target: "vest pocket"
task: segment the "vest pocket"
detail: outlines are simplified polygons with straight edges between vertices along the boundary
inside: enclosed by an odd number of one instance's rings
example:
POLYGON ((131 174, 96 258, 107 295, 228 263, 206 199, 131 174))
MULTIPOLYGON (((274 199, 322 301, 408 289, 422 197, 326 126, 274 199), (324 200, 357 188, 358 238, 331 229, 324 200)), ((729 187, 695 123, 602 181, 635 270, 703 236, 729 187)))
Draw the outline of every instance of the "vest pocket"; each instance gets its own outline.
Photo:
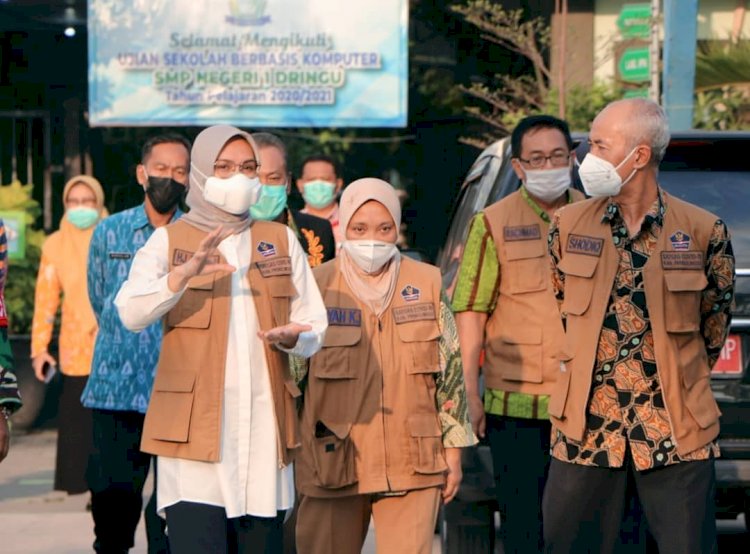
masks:
POLYGON ((269 292, 271 297, 271 304, 275 325, 280 326, 286 325, 289 321, 290 307, 291 299, 297 295, 296 289, 289 276, 278 276, 276 277, 270 277, 266 278, 269 292))
POLYGON ((195 374, 186 371, 162 370, 157 373, 152 394, 149 405, 149 413, 158 414, 158 417, 150 418, 151 436, 155 439, 166 441, 183 443, 188 442, 190 424, 194 395, 195 374))
POLYGON ((700 314, 701 294, 709 282, 702 271, 665 271, 664 276, 667 292, 664 299, 665 319, 666 331, 674 333, 686 333, 700 331, 700 314))
POLYGON ((173 327, 206 329, 210 326, 212 308, 214 281, 215 274, 197 276, 190 279, 182 296, 178 302, 168 313, 166 317, 167 326, 173 327))
POLYGON ((312 442, 312 451, 316 477, 316 484, 323 488, 336 489, 348 486, 357 482, 354 460, 354 447, 350 439, 351 424, 328 424, 318 421, 315 427, 312 442))
POLYGON ((347 326, 329 326, 324 337, 323 347, 319 353, 311 359, 311 372, 314 377, 322 379, 352 379, 357 377, 355 364, 351 361, 356 353, 353 347, 361 341, 361 327, 347 326))
POLYGON ((677 353, 684 402, 688 410, 701 429, 706 429, 717 421, 720 415, 720 411, 713 395, 710 385, 710 370, 702 336, 698 332, 693 333, 681 333, 671 336, 673 347, 677 353))
POLYGON ((564 297, 561 308, 561 314, 564 318, 570 315, 577 316, 582 315, 587 311, 590 305, 593 293, 593 276, 599 261, 599 257, 569 254, 559 261, 558 268, 565 276, 565 284, 564 297))
POLYGON ((508 261, 511 293, 524 293, 542 291, 547 289, 551 282, 551 267, 543 242, 538 240, 531 241, 505 242, 506 257, 508 261))
POLYGON ((542 331, 539 327, 520 324, 506 327, 500 331, 500 341, 489 341, 488 345, 493 357, 499 360, 499 368, 503 378, 507 380, 537 383, 542 383, 542 331))
POLYGON ((399 336, 410 356, 410 362, 407 366, 407 373, 411 374, 428 373, 435 373, 440 371, 439 362, 439 349, 438 340, 440 336, 439 326, 436 320, 424 320, 404 323, 396 325, 399 336))
POLYGON ((447 468, 442 440, 442 432, 436 414, 412 414, 408 419, 408 424, 411 437, 410 450, 412 464, 415 473, 424 474, 434 474, 444 472, 447 468))

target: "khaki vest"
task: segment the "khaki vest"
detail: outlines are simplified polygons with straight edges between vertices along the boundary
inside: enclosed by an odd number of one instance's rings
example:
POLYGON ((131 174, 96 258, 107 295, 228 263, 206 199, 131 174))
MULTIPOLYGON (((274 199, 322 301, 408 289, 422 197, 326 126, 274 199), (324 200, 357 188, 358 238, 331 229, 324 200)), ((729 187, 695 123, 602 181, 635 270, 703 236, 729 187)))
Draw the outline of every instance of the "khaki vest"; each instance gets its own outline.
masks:
MULTIPOLYGON (((181 299, 165 316, 163 340, 151 398, 145 419, 141 450, 157 455, 213 462, 220 461, 222 408, 231 301, 231 276, 226 274, 213 274, 191 278, 181 299)), ((292 279, 286 227, 272 222, 254 221, 251 228, 252 252, 250 267, 247 275, 261 331, 288 323, 290 302, 296 292, 292 279), (258 248, 261 243, 273 248, 258 248)), ((296 403, 300 393, 291 376, 286 354, 265 343, 265 352, 274 402, 279 463, 286 466, 291 460, 291 450, 299 446, 296 403)), ((207 234, 181 220, 168 225, 170 270, 187 260, 207 234)), ((214 262, 226 262, 217 250, 214 262)))
MULTIPOLYGON (((661 191, 666 207, 663 228, 653 252, 643 269, 644 289, 654 341, 654 350, 658 376, 678 453, 684 455, 711 442, 718 434, 720 413, 710 387, 710 369, 700 328, 702 292, 707 285, 704 264, 711 231, 718 217, 661 191), (680 232, 690 238, 688 248, 675 250, 672 238, 680 232)), ((610 223, 601 220, 609 199, 600 198, 569 206, 560 212, 560 241, 562 257, 558 267, 565 275, 565 295, 561 310, 566 320, 566 340, 560 372, 549 406, 552 422, 568 437, 580 441, 583 437, 599 337, 618 267, 618 254, 612 238, 610 223)))
POLYGON ((317 497, 330 497, 391 491, 402 491, 443 485, 446 466, 436 402, 436 374, 439 370, 438 347, 441 280, 437 268, 402 257, 397 286, 391 303, 379 320, 349 289, 335 259, 313 270, 328 312, 329 324, 322 350, 311 358, 301 426, 303 446, 295 462, 297 485, 302 494, 317 497))
MULTIPOLYGON (((496 307, 489 317, 486 327, 484 374, 486 386, 494 389, 538 395, 549 395, 559 369, 558 353, 563 343, 563 330, 558 307, 551 285, 551 262, 548 254, 547 237, 549 224, 545 223, 518 191, 483 210, 496 248, 499 265, 499 286, 496 307)), ((574 201, 582 200, 583 194, 571 189, 574 201)))

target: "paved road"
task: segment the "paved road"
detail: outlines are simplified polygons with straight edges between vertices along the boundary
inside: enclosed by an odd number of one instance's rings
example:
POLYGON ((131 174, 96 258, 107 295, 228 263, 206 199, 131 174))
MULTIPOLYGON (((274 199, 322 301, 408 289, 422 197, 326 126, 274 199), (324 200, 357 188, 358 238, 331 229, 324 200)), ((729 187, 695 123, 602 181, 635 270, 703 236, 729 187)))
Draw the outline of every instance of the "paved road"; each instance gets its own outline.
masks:
MULTIPOLYGON (((13 437, 9 456, 0 466, 0 519, 3 531, 2 554, 79 554, 92 551, 93 527, 90 513, 85 510, 88 494, 70 496, 52 490, 56 434, 55 430, 47 429, 13 437)), ((745 553, 750 551, 750 534, 744 532, 744 521, 740 518, 734 521, 719 521, 721 554, 745 553)), ((136 535, 136 545, 130 554, 146 554, 145 533, 141 523, 136 535)), ((374 554, 375 550, 372 529, 362 554, 374 554)), ((440 553, 437 538, 433 553, 440 553)), ((151 490, 149 481, 146 490, 151 490)))
MULTIPOLYGON (((94 538, 91 516, 86 510, 88 494, 70 496, 52 489, 55 457, 56 431, 48 429, 12 437, 10 454, 0 465, 0 517, 3 532, 1 552, 7 554, 79 554, 93 551, 91 546, 94 538)), ((145 532, 142 519, 136 534, 136 543, 130 554, 147 554, 145 532)), ((362 554, 375 554, 372 528, 362 554)), ((145 491, 152 491, 152 484, 149 479, 145 491)), ((438 546, 433 550, 436 554, 440 552, 438 546)))

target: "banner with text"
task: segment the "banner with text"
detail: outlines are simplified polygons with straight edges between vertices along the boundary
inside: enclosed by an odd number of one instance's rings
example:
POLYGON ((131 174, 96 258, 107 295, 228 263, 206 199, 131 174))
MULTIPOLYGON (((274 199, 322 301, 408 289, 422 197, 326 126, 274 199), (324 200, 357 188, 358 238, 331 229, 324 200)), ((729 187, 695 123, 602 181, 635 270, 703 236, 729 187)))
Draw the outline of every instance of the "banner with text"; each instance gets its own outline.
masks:
POLYGON ((350 3, 337 0, 218 0, 204 3, 186 0, 89 0, 88 23, 89 73, 89 118, 91 126, 201 126, 221 123, 247 127, 404 127, 407 120, 407 52, 408 0, 359 0, 350 3))

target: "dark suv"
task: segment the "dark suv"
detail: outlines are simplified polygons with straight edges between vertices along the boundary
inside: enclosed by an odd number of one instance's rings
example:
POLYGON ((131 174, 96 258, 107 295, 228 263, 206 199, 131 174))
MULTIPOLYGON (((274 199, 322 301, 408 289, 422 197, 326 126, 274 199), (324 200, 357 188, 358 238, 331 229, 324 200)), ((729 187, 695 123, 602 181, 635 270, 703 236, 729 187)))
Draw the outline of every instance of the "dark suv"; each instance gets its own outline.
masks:
MULTIPOLYGON (((660 168, 659 183, 670 193, 719 215, 729 226, 736 260, 736 304, 730 334, 720 358, 712 373, 712 389, 722 412, 720 437, 721 457, 716 463, 717 493, 716 497, 717 517, 733 519, 744 512, 746 528, 750 531, 750 371, 747 366, 750 355, 750 132, 698 132, 674 133, 660 168)), ((491 553, 494 541, 496 510, 491 458, 488 445, 483 444, 475 449, 467 449, 464 454, 464 480, 456 500, 445 508, 441 519, 444 553, 491 553)), ((472 215, 517 189, 520 184, 510 165, 510 144, 507 138, 493 143, 481 153, 469 170, 458 197, 445 243, 436 261, 442 272, 444 285, 451 294, 472 215)), ((578 136, 577 158, 581 161, 588 149, 585 136, 578 136)), ((576 187, 581 188, 576 176, 576 187)))

